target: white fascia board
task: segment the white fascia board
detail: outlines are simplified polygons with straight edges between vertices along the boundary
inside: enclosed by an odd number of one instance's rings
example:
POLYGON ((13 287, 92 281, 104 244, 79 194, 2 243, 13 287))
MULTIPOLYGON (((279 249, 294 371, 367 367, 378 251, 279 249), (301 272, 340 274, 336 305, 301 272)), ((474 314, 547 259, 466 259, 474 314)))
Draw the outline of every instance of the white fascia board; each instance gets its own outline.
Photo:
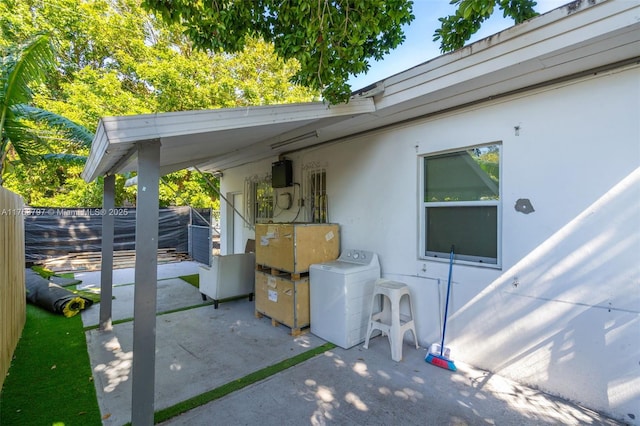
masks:
POLYGON ((101 162, 107 150, 108 145, 108 141, 102 120, 100 120, 98 124, 97 129, 91 144, 90 153, 85 163, 81 176, 86 182, 90 182, 96 178, 96 170, 98 170, 101 162))
POLYGON ((370 100, 357 99, 346 104, 331 105, 320 102, 237 108, 230 108, 211 110, 186 111, 119 117, 109 117, 103 119, 107 135, 110 143, 132 142, 193 134, 204 133, 248 127, 253 127, 278 123, 321 118, 331 116, 371 112, 376 108, 370 100))
MULTIPOLYGON (((632 2, 609 0, 598 0, 596 5, 586 6, 590 15, 580 15, 575 11, 569 12, 568 5, 555 9, 480 40, 457 50, 445 54, 392 76, 383 81, 386 87, 385 93, 389 94, 431 81, 436 76, 449 74, 457 69, 469 67, 476 62, 480 62, 492 57, 498 57, 514 50, 525 48, 542 40, 553 38, 560 32, 564 32, 582 26, 595 20, 624 12, 630 9, 637 9, 637 3, 632 2), (475 57, 474 61, 468 63, 460 62, 471 56, 475 57), (480 56, 483 51, 486 56, 480 56)), ((627 18, 634 24, 638 21, 628 14, 627 18)))
POLYGON ((556 52, 587 44, 589 41, 626 28, 636 31, 639 24, 636 11, 640 14, 640 4, 633 2, 610 0, 569 13, 567 7, 560 8, 454 52, 440 57, 385 80, 385 94, 377 100, 376 107, 380 110, 402 103, 409 99, 427 95, 512 67, 527 63, 529 68, 519 72, 530 73, 546 68, 543 59, 553 57, 556 52))

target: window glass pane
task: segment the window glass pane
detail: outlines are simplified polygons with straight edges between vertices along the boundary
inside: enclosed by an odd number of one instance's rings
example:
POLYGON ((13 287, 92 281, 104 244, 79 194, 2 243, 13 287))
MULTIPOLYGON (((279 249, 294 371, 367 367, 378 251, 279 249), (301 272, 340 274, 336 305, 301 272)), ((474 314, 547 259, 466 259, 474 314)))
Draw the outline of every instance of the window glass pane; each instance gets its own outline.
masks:
POLYGON ((274 200, 273 189, 270 182, 267 180, 256 182, 255 191, 255 216, 256 222, 263 222, 273 218, 273 210, 274 200))
POLYGON ((311 217, 313 223, 328 223, 328 212, 326 186, 326 170, 317 170, 309 173, 309 193, 311 217))
POLYGON ((499 199, 499 160, 500 154, 498 145, 491 145, 425 158, 424 166, 425 186, 424 202, 463 201, 494 200, 499 199))
POLYGON ((497 263, 497 206, 470 206, 466 207, 426 207, 426 255, 448 257, 450 252, 451 245, 455 245, 455 253, 462 257, 469 256, 468 260, 474 260, 489 263, 497 263))

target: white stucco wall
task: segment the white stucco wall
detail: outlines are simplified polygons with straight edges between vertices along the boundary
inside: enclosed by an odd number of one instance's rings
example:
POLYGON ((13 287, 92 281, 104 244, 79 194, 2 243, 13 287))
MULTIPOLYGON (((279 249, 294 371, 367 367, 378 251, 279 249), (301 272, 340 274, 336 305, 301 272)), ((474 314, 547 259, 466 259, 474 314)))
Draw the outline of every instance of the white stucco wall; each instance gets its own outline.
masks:
MULTIPOLYGON (((424 346, 439 340, 448 263, 418 259, 420 155, 492 142, 501 142, 502 240, 501 269, 455 264, 447 337, 453 359, 488 369, 634 423, 640 419, 640 67, 590 77, 426 119, 343 142, 321 146, 286 156, 294 161, 294 180, 300 183, 303 166, 316 161, 327 165, 330 221, 341 225, 341 247, 372 250, 380 255, 383 276, 407 283, 411 287, 420 344, 424 346), (527 215, 514 210, 518 198, 529 198, 536 211, 527 215)), ((268 172, 272 160, 224 171, 222 193, 242 191, 245 176, 268 172)), ((279 222, 293 219, 296 207, 279 215, 279 222)), ((246 228, 247 238, 254 235, 246 228)))

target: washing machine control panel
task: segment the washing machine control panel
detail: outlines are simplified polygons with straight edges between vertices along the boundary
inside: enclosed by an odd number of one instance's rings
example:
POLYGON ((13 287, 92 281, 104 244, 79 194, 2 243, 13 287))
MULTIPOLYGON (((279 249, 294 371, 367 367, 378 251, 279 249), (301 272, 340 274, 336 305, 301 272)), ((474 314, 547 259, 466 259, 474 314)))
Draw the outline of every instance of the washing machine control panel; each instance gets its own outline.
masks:
POLYGON ((343 251, 338 260, 340 261, 361 264, 370 264, 375 255, 374 253, 369 251, 363 250, 350 249, 343 251))

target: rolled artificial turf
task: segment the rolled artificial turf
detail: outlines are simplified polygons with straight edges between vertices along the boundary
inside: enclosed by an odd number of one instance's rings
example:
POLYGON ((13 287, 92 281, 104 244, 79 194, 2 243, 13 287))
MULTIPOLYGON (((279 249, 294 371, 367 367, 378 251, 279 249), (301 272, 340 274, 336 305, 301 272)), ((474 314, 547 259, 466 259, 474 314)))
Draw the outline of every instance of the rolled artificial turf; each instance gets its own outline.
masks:
POLYGON ((0 395, 0 425, 48 425, 65 426, 102 424, 95 391, 82 321, 80 314, 70 318, 52 313, 32 305, 27 305, 27 320, 0 395))

